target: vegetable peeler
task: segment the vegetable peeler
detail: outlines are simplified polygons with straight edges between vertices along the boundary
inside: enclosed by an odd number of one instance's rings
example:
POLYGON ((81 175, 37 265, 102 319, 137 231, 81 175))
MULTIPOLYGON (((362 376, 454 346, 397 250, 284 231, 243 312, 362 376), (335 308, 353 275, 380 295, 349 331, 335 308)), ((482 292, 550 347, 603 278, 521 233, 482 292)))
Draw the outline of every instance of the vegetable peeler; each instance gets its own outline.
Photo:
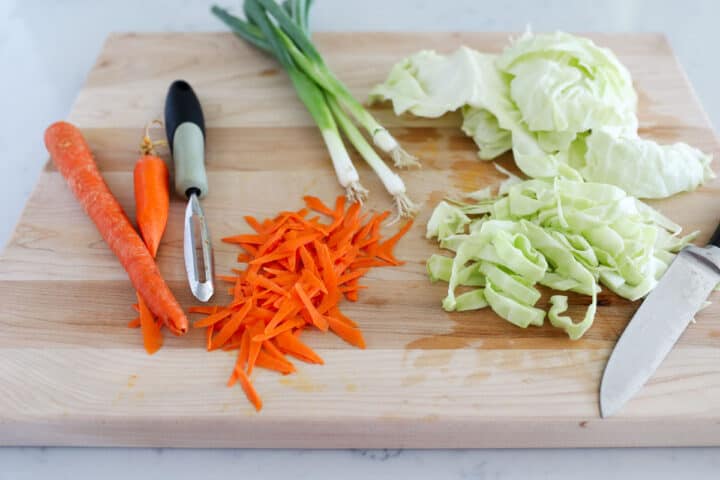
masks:
POLYGON ((212 246, 205 216, 199 200, 208 194, 208 184, 205 166, 205 130, 203 113, 198 99, 190 85, 184 79, 173 82, 168 91, 165 104, 165 123, 167 136, 174 163, 174 181, 176 193, 188 199, 184 220, 184 239, 183 243, 185 267, 191 291, 198 300, 206 303, 214 294, 212 246))

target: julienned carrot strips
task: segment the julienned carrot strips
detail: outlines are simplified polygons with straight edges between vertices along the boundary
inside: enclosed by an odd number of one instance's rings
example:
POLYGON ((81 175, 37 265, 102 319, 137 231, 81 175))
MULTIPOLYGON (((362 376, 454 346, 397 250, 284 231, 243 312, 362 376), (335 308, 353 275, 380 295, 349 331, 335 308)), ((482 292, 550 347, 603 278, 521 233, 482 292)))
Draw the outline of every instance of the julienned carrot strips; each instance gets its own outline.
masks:
POLYGON ((304 198, 307 207, 295 212, 282 212, 274 218, 261 221, 246 216, 247 222, 256 233, 224 238, 226 242, 236 244, 246 251, 238 256, 245 269, 233 269, 235 276, 222 278, 231 284, 233 299, 229 305, 213 309, 206 307, 194 307, 189 312, 207 315, 194 323, 194 328, 206 328, 208 350, 238 350, 237 360, 228 382, 228 386, 240 383, 248 399, 259 411, 263 402, 251 383, 250 375, 256 366, 290 375, 296 370, 288 356, 310 363, 323 364, 323 359, 300 339, 300 333, 308 327, 332 332, 353 346, 364 348, 365 344, 361 331, 354 322, 340 312, 339 303, 343 297, 354 302, 363 286, 358 281, 373 267, 402 265, 393 252, 396 243, 411 227, 413 221, 409 221, 392 237, 384 241, 380 234, 381 223, 390 213, 361 214, 361 205, 355 202, 346 208, 345 197, 338 197, 334 208, 327 207, 319 198, 308 196, 304 198))

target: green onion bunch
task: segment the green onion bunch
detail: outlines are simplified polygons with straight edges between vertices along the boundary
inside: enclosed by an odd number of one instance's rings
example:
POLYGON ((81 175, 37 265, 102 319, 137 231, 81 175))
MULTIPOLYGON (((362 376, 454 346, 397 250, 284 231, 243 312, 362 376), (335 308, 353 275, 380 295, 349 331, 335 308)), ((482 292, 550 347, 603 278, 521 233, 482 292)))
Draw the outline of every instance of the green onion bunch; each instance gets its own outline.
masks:
POLYGON ((217 6, 212 6, 212 12, 239 37, 256 47, 274 56, 286 71, 298 95, 319 128, 333 163, 336 175, 348 198, 353 201, 363 201, 369 192, 361 185, 359 175, 352 162, 340 134, 341 129, 347 139, 380 178, 388 193, 394 198, 399 217, 414 216, 417 207, 407 196, 404 182, 380 157, 358 128, 356 122, 367 132, 375 147, 390 155, 396 167, 400 168, 419 165, 417 159, 405 151, 396 140, 352 95, 344 84, 330 71, 319 52, 310 39, 308 15, 312 2, 308 0, 287 0, 281 5, 272 0, 245 0, 243 4, 244 20, 217 6))

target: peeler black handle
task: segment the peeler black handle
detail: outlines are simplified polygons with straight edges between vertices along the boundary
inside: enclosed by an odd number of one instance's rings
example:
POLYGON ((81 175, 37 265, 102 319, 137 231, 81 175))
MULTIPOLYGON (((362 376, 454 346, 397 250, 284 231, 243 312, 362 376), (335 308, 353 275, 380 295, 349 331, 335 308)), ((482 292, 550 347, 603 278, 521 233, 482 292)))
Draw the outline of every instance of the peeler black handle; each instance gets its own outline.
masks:
POLYGON ((200 103, 191 86, 184 79, 173 82, 168 91, 165 104, 165 125, 168 143, 172 153, 174 166, 175 190, 179 195, 187 197, 194 193, 200 197, 207 195, 208 183, 205 168, 205 125, 204 118, 200 103))
POLYGON ((173 147, 173 141, 176 129, 183 123, 188 122, 196 124, 205 137, 205 124, 203 112, 199 101, 193 89, 190 84, 183 80, 176 80, 170 86, 167 93, 165 105, 165 127, 168 140, 171 150, 173 147))

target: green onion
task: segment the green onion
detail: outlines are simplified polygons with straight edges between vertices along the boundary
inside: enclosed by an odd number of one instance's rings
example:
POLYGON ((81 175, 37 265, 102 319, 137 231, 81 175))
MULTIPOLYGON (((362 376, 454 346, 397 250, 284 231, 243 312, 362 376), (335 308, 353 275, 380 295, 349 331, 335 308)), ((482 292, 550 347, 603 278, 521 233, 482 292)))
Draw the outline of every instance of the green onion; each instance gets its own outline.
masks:
POLYGON ((326 95, 312 80, 299 70, 288 70, 288 73, 301 101, 303 102, 318 126, 327 148, 330 154, 338 181, 344 189, 349 200, 364 202, 368 192, 360 183, 358 173, 353 164, 340 136, 336 123, 326 101, 326 95))
POLYGON ((238 18, 216 5, 210 10, 239 37, 260 49, 274 55, 287 72, 300 99, 306 107, 320 130, 332 160, 340 184, 345 188, 347 196, 352 200, 363 201, 367 192, 359 182, 359 176, 351 161, 338 129, 338 123, 349 141, 380 178, 387 191, 393 196, 398 212, 398 217, 415 215, 418 207, 408 198, 403 180, 385 164, 354 124, 351 116, 368 132, 376 146, 391 155, 397 168, 419 164, 416 158, 406 152, 390 134, 350 93, 326 66, 322 57, 309 38, 309 25, 308 12, 311 4, 311 0, 285 0, 281 7, 273 0, 244 0, 243 5, 246 21, 238 18))
MULTIPOLYGON (((333 164, 338 181, 345 191, 349 200, 363 202, 368 192, 359 182, 359 176, 342 141, 340 134, 331 112, 326 102, 325 93, 303 72, 295 66, 294 61, 283 48, 277 35, 277 28, 273 25, 260 5, 252 1, 247 1, 244 5, 246 14, 252 24, 242 24, 234 21, 232 16, 225 11, 221 19, 228 18, 232 24, 242 26, 236 32, 245 39, 251 35, 254 39, 253 44, 263 42, 275 56, 287 72, 300 99, 306 107, 320 130, 333 164)), ((221 9, 214 7, 213 12, 221 9)))
POLYGON ((272 53, 269 43, 264 38, 262 33, 258 27, 242 20, 230 14, 225 10, 217 6, 211 6, 211 12, 232 29, 236 36, 247 41, 258 48, 269 53, 272 53))
POLYGON ((322 57, 302 28, 295 23, 285 10, 276 4, 274 0, 254 0, 265 8, 274 17, 282 31, 280 36, 284 43, 289 53, 301 69, 326 90, 333 94, 338 100, 356 119, 370 135, 375 145, 385 152, 391 154, 396 167, 420 166, 418 160, 403 149, 396 140, 352 95, 344 84, 336 78, 326 65, 322 57))

